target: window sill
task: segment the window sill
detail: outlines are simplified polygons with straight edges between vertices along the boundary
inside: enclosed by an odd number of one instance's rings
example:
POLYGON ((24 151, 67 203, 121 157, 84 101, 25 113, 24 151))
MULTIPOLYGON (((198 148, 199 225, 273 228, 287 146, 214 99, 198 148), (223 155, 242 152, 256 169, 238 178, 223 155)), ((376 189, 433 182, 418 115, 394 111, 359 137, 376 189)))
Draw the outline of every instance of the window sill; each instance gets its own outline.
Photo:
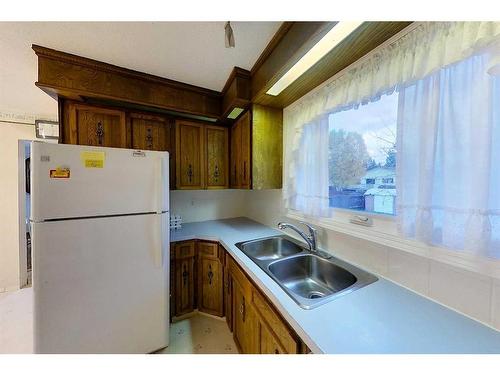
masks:
POLYGON ((500 261, 484 257, 480 257, 470 253, 460 252, 441 247, 427 245, 421 242, 405 239, 395 233, 396 224, 394 218, 376 218, 374 227, 364 227, 360 225, 350 223, 346 218, 348 213, 343 212, 339 219, 327 218, 315 218, 306 216, 294 211, 288 211, 286 216, 294 220, 305 221, 325 229, 355 237, 385 246, 444 263, 479 274, 500 279, 500 261))

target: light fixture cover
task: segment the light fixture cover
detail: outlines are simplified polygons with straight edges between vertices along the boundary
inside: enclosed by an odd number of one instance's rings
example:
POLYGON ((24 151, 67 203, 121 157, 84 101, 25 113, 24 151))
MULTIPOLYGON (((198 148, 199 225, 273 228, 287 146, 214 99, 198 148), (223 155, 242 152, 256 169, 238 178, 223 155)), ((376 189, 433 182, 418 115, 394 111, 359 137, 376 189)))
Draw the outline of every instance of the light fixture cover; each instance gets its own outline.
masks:
POLYGON ((265 93, 269 95, 276 96, 297 79, 315 64, 363 23, 362 21, 340 21, 303 56, 265 93))
POLYGON ((235 107, 228 115, 227 117, 230 119, 236 119, 244 110, 244 109, 239 107, 235 107))

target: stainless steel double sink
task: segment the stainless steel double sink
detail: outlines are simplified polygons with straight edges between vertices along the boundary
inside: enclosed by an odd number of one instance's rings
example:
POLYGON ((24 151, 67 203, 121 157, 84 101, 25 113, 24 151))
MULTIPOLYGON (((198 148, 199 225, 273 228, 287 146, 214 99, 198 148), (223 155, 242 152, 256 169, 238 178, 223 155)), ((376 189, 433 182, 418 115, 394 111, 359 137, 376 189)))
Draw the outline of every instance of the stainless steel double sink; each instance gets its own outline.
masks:
POLYGON ((311 309, 351 292, 370 284, 378 280, 375 276, 325 253, 320 256, 309 251, 305 245, 288 236, 274 236, 265 238, 236 243, 236 246, 274 280, 302 308, 311 309))

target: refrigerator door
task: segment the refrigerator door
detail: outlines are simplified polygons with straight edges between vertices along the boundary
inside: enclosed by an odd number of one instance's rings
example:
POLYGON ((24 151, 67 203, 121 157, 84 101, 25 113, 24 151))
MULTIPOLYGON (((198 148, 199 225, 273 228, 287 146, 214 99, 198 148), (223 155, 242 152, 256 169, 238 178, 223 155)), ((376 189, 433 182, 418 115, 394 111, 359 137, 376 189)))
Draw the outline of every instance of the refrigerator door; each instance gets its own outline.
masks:
POLYGON ((33 270, 34 305, 34 353, 148 353, 167 346, 169 334, 169 247, 168 213, 34 223, 33 228, 34 259, 33 270))
POLYGON ((57 144, 33 142, 31 161, 32 204, 31 221, 40 221, 57 219, 130 214, 152 212, 160 213, 168 211, 168 173, 169 157, 167 152, 162 152, 57 144))

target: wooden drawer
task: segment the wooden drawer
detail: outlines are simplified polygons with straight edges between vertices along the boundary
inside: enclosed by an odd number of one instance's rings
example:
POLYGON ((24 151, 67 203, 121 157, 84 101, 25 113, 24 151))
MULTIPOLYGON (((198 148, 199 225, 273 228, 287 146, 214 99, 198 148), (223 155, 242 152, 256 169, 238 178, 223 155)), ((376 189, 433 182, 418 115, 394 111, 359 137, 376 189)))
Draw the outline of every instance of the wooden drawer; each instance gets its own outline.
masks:
POLYGON ((244 272, 235 261, 231 258, 229 258, 229 270, 234 282, 237 282, 241 288, 245 297, 247 301, 251 301, 252 297, 252 291, 253 287, 250 281, 244 272))
POLYGON ((198 253, 201 257, 217 259, 218 257, 218 245, 217 243, 207 242, 200 242, 202 241, 198 242, 198 253))
POLYGON ((195 256, 195 241, 187 241, 183 242, 180 242, 175 244, 175 259, 183 259, 193 257, 195 256))
POLYGON ((263 296, 254 288, 252 294, 252 301, 256 311, 260 316, 268 325, 285 351, 287 353, 294 354, 299 352, 299 340, 294 337, 279 315, 271 306, 263 296))

